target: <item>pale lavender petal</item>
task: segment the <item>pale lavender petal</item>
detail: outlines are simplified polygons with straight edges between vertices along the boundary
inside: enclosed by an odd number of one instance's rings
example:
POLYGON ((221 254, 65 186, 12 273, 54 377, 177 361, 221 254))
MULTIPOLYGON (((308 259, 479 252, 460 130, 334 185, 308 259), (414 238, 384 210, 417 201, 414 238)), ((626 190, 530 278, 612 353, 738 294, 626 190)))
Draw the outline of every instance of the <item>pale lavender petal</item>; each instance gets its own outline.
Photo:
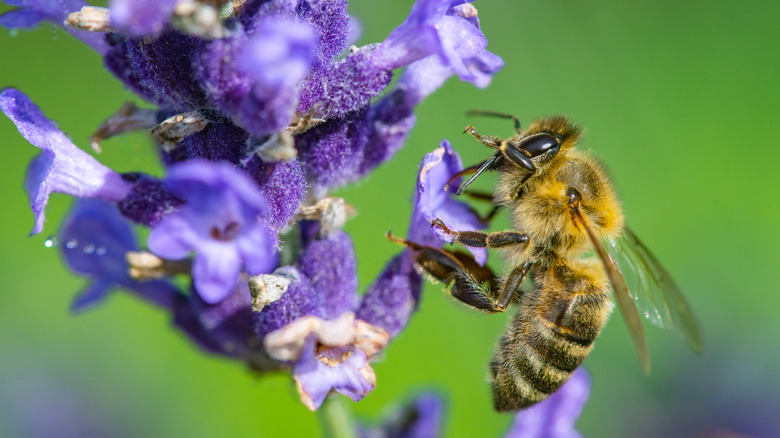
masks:
POLYGON ((271 233, 262 227, 253 227, 244 234, 242 238, 235 243, 241 258, 244 262, 245 270, 251 275, 257 275, 262 273, 271 272, 278 264, 278 253, 273 253, 269 254, 268 248, 272 248, 275 244, 275 240, 271 237, 271 233))
POLYGON ((179 215, 172 214, 165 217, 154 227, 150 230, 147 242, 149 249, 160 257, 173 260, 179 260, 188 257, 194 246, 198 240, 198 237, 186 219, 179 215))
POLYGON ((100 303, 101 303, 106 296, 116 285, 113 283, 106 281, 95 281, 90 283, 87 287, 76 296, 71 303, 70 311, 75 314, 80 313, 91 308, 100 303))
POLYGON ((239 255, 234 245, 223 243, 212 243, 199 247, 200 251, 194 258, 192 270, 193 282, 196 290, 203 300, 210 304, 217 303, 226 297, 237 283, 241 262, 239 255))
POLYGON ((91 282, 74 300, 71 306, 71 311, 80 312, 92 307, 102 301, 111 289, 119 287, 131 291, 147 301, 168 309, 172 308, 175 297, 179 295, 178 290, 167 281, 159 280, 140 282, 131 278, 125 257, 127 252, 136 249, 135 237, 129 222, 122 217, 114 204, 96 199, 81 199, 76 201, 65 221, 59 235, 61 242, 60 248, 66 263, 76 273, 90 278, 91 282))
POLYGON ((182 0, 112 0, 110 4, 110 13, 112 26, 119 30, 135 36, 146 35, 152 35, 160 33, 164 28, 169 18, 172 14, 176 6, 182 0))
POLYGON ((30 195, 30 203, 37 220, 31 234, 36 234, 42 230, 44 210, 51 192, 58 192, 80 197, 93 197, 113 201, 121 201, 130 191, 131 185, 118 174, 100 163, 91 156, 74 145, 30 100, 27 96, 15 89, 5 89, 0 96, 0 108, 11 120, 25 139, 42 150, 42 154, 31 163, 26 180, 26 186, 30 195))
POLYGON ((269 214, 263 194, 247 174, 225 162, 216 163, 199 160, 188 160, 171 167, 164 183, 184 201, 183 205, 163 218, 150 232, 148 244, 151 251, 164 257, 181 258, 194 250, 193 280, 196 290, 207 303, 214 303, 230 294, 236 284, 242 264, 246 266, 249 273, 253 275, 271 271, 277 265, 276 241, 263 220, 269 214))
POLYGON ((288 126, 295 111, 296 101, 296 87, 299 81, 306 76, 315 59, 317 41, 314 29, 309 23, 280 17, 273 17, 264 20, 244 46, 237 60, 236 68, 249 76, 252 82, 250 93, 241 100, 238 117, 241 125, 254 135, 261 136, 276 132, 288 126))
MULTIPOLYGON (((473 211, 465 204, 452 198, 457 188, 456 183, 445 192, 444 187, 452 176, 462 169, 460 158, 447 140, 443 140, 440 147, 425 156, 421 164, 418 178, 414 209, 409 231, 409 239, 425 245, 437 245, 432 236, 430 225, 431 221, 438 218, 447 226, 454 231, 470 231, 482 229, 485 225, 473 211)), ((480 265, 484 264, 487 259, 487 248, 468 248, 480 265)), ((431 230, 440 239, 450 243, 454 241, 454 237, 445 233, 440 228, 436 227, 431 230)))
POLYGON ((588 399, 590 387, 590 378, 585 370, 579 367, 567 382, 557 391, 545 400, 517 413, 513 424, 507 434, 506 438, 581 438, 582 436, 574 427, 575 423, 588 399))

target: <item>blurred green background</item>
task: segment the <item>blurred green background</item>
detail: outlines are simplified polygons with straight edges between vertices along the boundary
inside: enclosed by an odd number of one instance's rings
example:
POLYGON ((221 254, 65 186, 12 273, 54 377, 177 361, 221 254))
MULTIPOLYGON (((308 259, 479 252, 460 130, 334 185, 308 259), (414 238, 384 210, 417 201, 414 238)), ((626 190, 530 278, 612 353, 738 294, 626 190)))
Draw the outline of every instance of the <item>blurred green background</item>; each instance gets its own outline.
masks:
MULTIPOLYGON (((753 0, 745 2, 675 1, 476 1, 490 50, 502 56, 507 66, 484 91, 452 79, 418 108, 418 125, 398 157, 361 182, 337 192, 358 208, 360 214, 348 224, 358 254, 361 291, 400 248, 383 239, 385 230, 405 233, 418 160, 447 137, 469 165, 484 158, 486 150, 461 132, 471 122, 485 133, 512 135, 509 121, 465 118, 469 108, 516 113, 525 123, 539 116, 565 113, 587 129, 583 144, 605 161, 621 194, 628 221, 674 276, 698 315, 705 335, 705 353, 695 357, 674 333, 647 326, 653 369, 649 376, 642 376, 619 314, 612 318, 585 364, 592 376, 592 392, 577 427, 587 437, 668 436, 670 428, 686 436, 686 422, 705 432, 717 430, 730 414, 754 427, 767 417, 777 425, 780 348, 778 276, 780 239, 778 116, 780 112, 780 3, 753 0)), ((25 142, 6 118, 0 118, 0 206, 0 436, 35 436, 37 419, 47 415, 59 420, 56 436, 86 423, 88 435, 135 436, 320 436, 318 420, 299 401, 287 375, 256 378, 240 364, 205 355, 172 329, 166 315, 118 291, 101 306, 75 318, 68 313, 69 301, 85 283, 62 267, 58 251, 44 247, 71 201, 64 195, 51 197, 44 233, 27 239, 33 220, 22 185, 26 164, 39 151, 25 142)), ((432 389, 447 397, 445 437, 502 436, 512 417, 492 412, 486 369, 494 344, 511 315, 483 315, 464 309, 433 286, 427 286, 419 311, 375 366, 378 388, 353 408, 361 419, 375 419, 422 389, 432 389)), ((103 69, 100 58, 62 31, 46 26, 30 32, 0 32, 0 85, 20 88, 82 148, 97 125, 133 96, 103 69)), ((385 2, 352 0, 350 12, 362 22, 361 44, 380 41, 407 16, 412 0, 385 2)), ((99 160, 118 171, 160 171, 145 135, 133 134, 105 142, 99 160)), ((501 271, 501 258, 494 256, 490 264, 501 271)), ((503 215, 493 227, 509 226, 503 215)), ((479 181, 488 190, 492 176, 479 181)))

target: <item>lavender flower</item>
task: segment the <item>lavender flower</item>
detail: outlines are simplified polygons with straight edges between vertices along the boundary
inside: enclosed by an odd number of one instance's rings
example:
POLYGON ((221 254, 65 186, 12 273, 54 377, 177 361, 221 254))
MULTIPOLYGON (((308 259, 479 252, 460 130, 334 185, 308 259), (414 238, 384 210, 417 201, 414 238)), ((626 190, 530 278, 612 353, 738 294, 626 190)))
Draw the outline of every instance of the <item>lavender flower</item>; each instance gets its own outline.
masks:
POLYGON ((75 312, 80 312, 102 301, 111 289, 118 287, 132 291, 147 300, 166 308, 171 308, 178 291, 166 281, 156 280, 140 282, 130 277, 128 265, 125 259, 126 253, 137 249, 135 238, 129 223, 120 215, 116 207, 110 203, 94 199, 78 200, 64 223, 59 235, 62 243, 61 249, 66 263, 76 273, 90 278, 92 282, 74 299, 71 309, 75 312))
POLYGON ((165 181, 170 188, 186 200, 186 204, 174 212, 164 217, 150 232, 148 243, 151 250, 158 255, 175 260, 187 257, 192 250, 196 251, 192 275, 196 290, 206 302, 215 303, 226 297, 236 284, 242 263, 249 274, 254 275, 271 271, 277 264, 273 238, 263 223, 258 219, 268 211, 263 195, 249 177, 225 163, 214 164, 204 161, 192 160, 170 168, 165 181))
POLYGON ((30 100, 25 94, 13 89, 5 89, 0 96, 0 109, 16 126, 22 136, 43 151, 29 164, 25 186, 29 194, 31 207, 35 216, 35 224, 30 235, 42 232, 45 215, 45 209, 50 193, 58 192, 80 197, 95 197, 112 201, 122 200, 130 191, 131 185, 123 180, 119 174, 104 166, 74 145, 30 100))
MULTIPOLYGON (((392 259, 362 297, 357 292, 356 257, 350 236, 341 230, 350 212, 345 201, 327 197, 331 190, 364 177, 396 153, 415 123, 414 108, 453 74, 482 88, 501 65, 500 59, 486 51, 475 8, 462 2, 419 0, 407 20, 380 43, 349 48, 356 28, 344 0, 252 0, 221 5, 224 16, 217 15, 213 1, 112 1, 108 8, 90 8, 75 14, 84 4, 75 0, 32 0, 12 3, 22 7, 0 18, 5 27, 30 27, 43 20, 62 23, 96 50, 113 76, 157 108, 116 113, 99 133, 102 139, 135 128, 151 129, 166 173, 161 179, 139 173, 118 175, 72 144, 21 92, 6 89, 0 97, 0 108, 42 153, 31 165, 27 185, 36 222, 34 232, 41 231, 45 203, 52 191, 107 201, 81 200, 61 234, 68 239, 91 245, 65 254, 71 269, 92 278, 92 286, 77 300, 77 309, 101 300, 109 288, 118 285, 162 306, 182 331, 202 350, 244 362, 257 372, 290 369, 304 404, 315 410, 334 390, 358 401, 377 385, 369 360, 404 329, 420 298, 421 280, 408 249, 392 259), (164 281, 147 279, 133 258, 127 263, 123 255, 135 249, 134 238, 118 214, 150 230, 147 247, 158 256, 156 276, 190 275, 193 293, 183 295, 164 281), (394 87, 387 90, 396 69, 408 67, 394 87), (104 36, 75 28, 109 33, 104 36), (106 249, 98 258, 97 247, 106 249)), ((423 161, 408 236, 430 246, 444 244, 429 231, 434 216, 456 229, 474 229, 482 225, 475 214, 441 190, 462 165, 447 143, 423 161)))
MULTIPOLYGON (((412 214, 407 235, 408 240, 423 245, 441 247, 448 237, 436 229, 432 229, 431 222, 434 218, 439 218, 459 230, 475 230, 485 228, 483 224, 475 213, 464 203, 452 198, 454 191, 446 192, 444 187, 450 179, 462 169, 460 158, 445 139, 440 147, 425 156, 420 164, 412 214)), ((391 260, 374 283, 369 287, 358 311, 358 317, 385 329, 394 336, 402 330, 416 306, 420 295, 422 278, 415 268, 414 256, 409 249, 405 249, 391 260)), ((486 261, 487 253, 482 249, 471 249, 482 264, 486 261)))

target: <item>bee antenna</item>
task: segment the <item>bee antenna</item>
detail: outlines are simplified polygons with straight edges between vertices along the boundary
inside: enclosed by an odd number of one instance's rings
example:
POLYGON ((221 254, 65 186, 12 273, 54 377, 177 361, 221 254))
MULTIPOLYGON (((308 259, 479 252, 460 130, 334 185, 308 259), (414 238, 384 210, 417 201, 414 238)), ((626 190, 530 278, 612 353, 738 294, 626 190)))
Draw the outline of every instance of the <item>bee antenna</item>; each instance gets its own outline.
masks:
POLYGON ((502 155, 501 151, 497 151, 476 170, 474 174, 459 187, 455 195, 461 195, 466 188, 477 178, 486 170, 492 170, 494 164, 502 155))

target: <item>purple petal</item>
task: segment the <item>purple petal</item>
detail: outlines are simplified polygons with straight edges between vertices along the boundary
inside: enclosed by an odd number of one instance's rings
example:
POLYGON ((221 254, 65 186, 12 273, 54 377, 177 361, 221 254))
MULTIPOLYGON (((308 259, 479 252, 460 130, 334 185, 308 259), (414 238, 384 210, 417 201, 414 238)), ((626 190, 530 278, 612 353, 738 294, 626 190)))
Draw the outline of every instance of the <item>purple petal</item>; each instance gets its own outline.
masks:
POLYGON ((15 9, 0 15, 0 26, 1 26, 11 29, 29 29, 39 24, 43 20, 48 19, 46 14, 29 9, 15 9))
POLYGON ((271 271, 277 264, 275 240, 264 224, 267 209, 263 194, 247 174, 225 162, 216 163, 198 160, 188 160, 170 168, 164 183, 183 200, 184 204, 166 216, 150 231, 148 243, 150 250, 166 258, 183 258, 191 251, 195 251, 193 270, 193 280, 197 291, 206 302, 213 303, 229 294, 235 285, 243 262, 250 274, 254 275, 271 271))
POLYGON ((241 261, 234 245, 223 243, 213 243, 201 246, 193 261, 192 274, 194 286, 198 293, 204 301, 210 304, 216 303, 224 299, 237 284, 241 261))
POLYGON ((453 3, 463 3, 443 0, 418 0, 406 21, 396 28, 381 45, 376 57, 377 66, 395 68, 413 63, 434 54, 440 65, 434 67, 432 60, 430 66, 433 73, 429 81, 424 85, 428 93, 440 85, 441 80, 446 79, 446 68, 457 74, 462 80, 472 82, 480 86, 485 84, 484 72, 474 67, 470 61, 484 51, 487 41, 479 28, 476 9, 469 4, 452 7, 453 3))
POLYGON ((129 279, 127 264, 125 258, 126 252, 136 250, 137 246, 131 227, 120 215, 115 206, 107 202, 91 199, 86 199, 77 201, 65 221, 59 235, 63 244, 61 248, 66 262, 73 271, 81 275, 101 276, 105 278, 113 278, 116 283, 129 279))
POLYGON ((315 351, 316 343, 313 335, 307 341, 293 371, 293 375, 299 387, 299 391, 305 404, 312 410, 318 409, 330 391, 334 390, 349 397, 354 401, 359 401, 375 388, 375 382, 370 381, 361 370, 368 366, 366 356, 361 350, 353 349, 346 360, 335 366, 330 366, 323 363, 318 359, 315 351))
POLYGON ((188 257, 191 252, 198 241, 198 237, 194 231, 186 218, 180 215, 172 214, 165 217, 155 226, 151 230, 148 237, 147 244, 151 251, 161 257, 173 260, 180 260, 188 257))
POLYGON ((581 434, 574 429, 574 425, 582 410, 589 396, 590 380, 588 375, 582 368, 578 368, 567 382, 557 391, 545 400, 516 414, 514 423, 506 435, 507 438, 581 438, 581 434))
POLYGON ((69 13, 78 11, 88 4, 81 0, 26 0, 24 1, 4 1, 8 4, 19 7, 0 16, 0 25, 11 29, 16 28, 29 29, 44 20, 49 21, 55 25, 62 27, 75 37, 91 47, 101 55, 107 52, 109 48, 102 34, 78 30, 64 26, 63 24, 69 13))
POLYGON ((178 290, 166 281, 158 280, 139 282, 130 278, 127 263, 125 258, 126 252, 136 249, 135 239, 130 225, 119 213, 116 207, 108 202, 92 199, 77 200, 65 221, 59 236, 62 242, 61 249, 66 262, 75 273, 89 277, 93 281, 84 291, 75 298, 71 308, 72 312, 80 312, 102 301, 112 288, 119 287, 129 290, 148 301, 168 309, 172 308, 175 297, 179 294, 178 290))
POLYGON ((253 227, 243 234, 241 239, 236 241, 236 246, 243 261, 246 272, 252 275, 257 275, 270 272, 278 265, 278 255, 273 249, 275 245, 276 241, 271 235, 268 230, 263 227, 253 227))
POLYGON ((110 6, 111 26, 119 30, 135 36, 158 34, 163 30, 169 18, 172 14, 179 0, 112 0, 110 6))
POLYGON ((30 100, 25 94, 13 89, 5 89, 0 96, 0 108, 11 120, 25 139, 43 151, 30 165, 26 181, 26 186, 30 195, 31 206, 36 218, 36 222, 31 234, 36 234, 42 230, 45 208, 50 192, 58 192, 80 197, 93 197, 113 201, 119 201, 126 197, 131 187, 120 175, 114 172, 74 145, 30 100))
POLYGON ((389 261, 383 271, 368 288, 356 313, 357 318, 384 329, 394 338, 406 325, 413 312, 417 307, 422 284, 422 278, 414 268, 414 261, 410 251, 406 250, 389 261))
MULTIPOLYGON (((447 140, 443 140, 440 147, 425 156, 421 164, 418 179, 415 205, 409 231, 409 239, 424 245, 438 245, 429 231, 431 220, 438 218, 453 231, 470 231, 482 229, 485 225, 473 211, 465 204, 451 198, 457 190, 457 186, 450 187, 449 191, 444 191, 444 187, 452 176, 462 169, 460 158, 447 140)), ((483 265, 487 258, 487 252, 485 248, 468 248, 479 264, 483 265)), ((433 231, 440 239, 450 243, 454 241, 453 237, 444 233, 440 228, 436 227, 433 231)))
POLYGON ((102 302, 110 290, 116 285, 112 283, 104 281, 96 281, 91 283, 81 292, 75 297, 71 304, 70 311, 75 314, 77 314, 89 309, 102 302))
POLYGON ((307 74, 314 60, 315 54, 316 36, 312 26, 300 21, 278 17, 273 17, 264 20, 244 46, 237 60, 236 68, 246 73, 252 80, 251 91, 241 102, 239 118, 240 124, 253 134, 259 136, 274 133, 288 126, 295 110, 296 98, 296 86, 307 74))

